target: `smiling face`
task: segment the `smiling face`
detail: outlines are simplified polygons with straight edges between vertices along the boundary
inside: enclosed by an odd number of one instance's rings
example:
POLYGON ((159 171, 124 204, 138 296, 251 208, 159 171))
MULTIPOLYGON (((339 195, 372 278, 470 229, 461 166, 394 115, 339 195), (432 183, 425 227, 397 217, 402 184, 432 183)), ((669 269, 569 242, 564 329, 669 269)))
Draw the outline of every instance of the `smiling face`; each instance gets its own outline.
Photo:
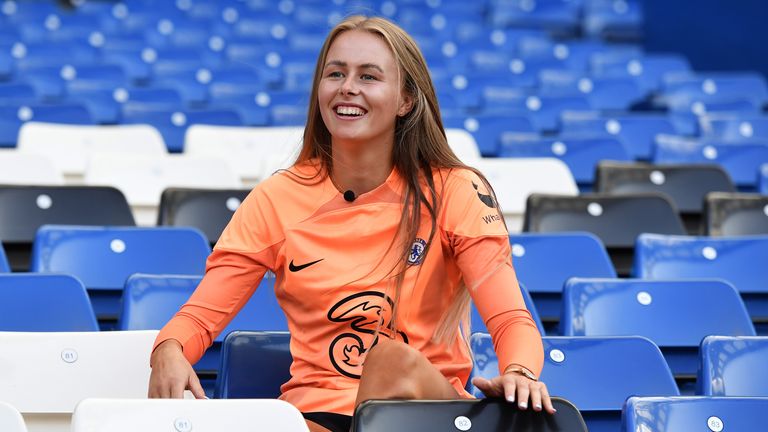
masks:
POLYGON ((391 50, 381 37, 365 31, 351 30, 340 34, 332 43, 327 54, 317 92, 320 113, 334 143, 345 142, 360 144, 392 147, 394 141, 395 123, 398 115, 406 115, 410 107, 409 99, 402 90, 398 67, 391 50))

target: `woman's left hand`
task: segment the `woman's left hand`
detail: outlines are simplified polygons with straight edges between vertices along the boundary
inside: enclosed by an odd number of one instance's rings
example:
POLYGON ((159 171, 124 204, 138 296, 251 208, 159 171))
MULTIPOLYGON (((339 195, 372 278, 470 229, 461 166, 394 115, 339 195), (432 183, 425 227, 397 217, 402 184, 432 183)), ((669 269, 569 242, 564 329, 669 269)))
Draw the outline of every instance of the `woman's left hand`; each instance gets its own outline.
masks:
POLYGON ((552 404, 546 385, 542 382, 534 380, 514 372, 508 372, 490 380, 480 377, 475 377, 471 382, 488 397, 503 397, 508 401, 512 403, 517 402, 520 409, 524 410, 528 408, 530 399, 530 404, 535 412, 543 409, 553 415, 556 411, 552 404))

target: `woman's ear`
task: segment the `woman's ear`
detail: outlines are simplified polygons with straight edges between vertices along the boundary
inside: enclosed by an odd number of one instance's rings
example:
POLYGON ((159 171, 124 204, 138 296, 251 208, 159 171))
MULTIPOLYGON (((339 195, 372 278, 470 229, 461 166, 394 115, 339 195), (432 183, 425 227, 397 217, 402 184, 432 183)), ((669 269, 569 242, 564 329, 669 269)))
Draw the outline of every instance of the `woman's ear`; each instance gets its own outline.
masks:
POLYGON ((402 96, 400 102, 400 106, 398 109, 397 115, 400 117, 404 117, 412 110, 413 106, 413 97, 410 93, 403 91, 402 96))

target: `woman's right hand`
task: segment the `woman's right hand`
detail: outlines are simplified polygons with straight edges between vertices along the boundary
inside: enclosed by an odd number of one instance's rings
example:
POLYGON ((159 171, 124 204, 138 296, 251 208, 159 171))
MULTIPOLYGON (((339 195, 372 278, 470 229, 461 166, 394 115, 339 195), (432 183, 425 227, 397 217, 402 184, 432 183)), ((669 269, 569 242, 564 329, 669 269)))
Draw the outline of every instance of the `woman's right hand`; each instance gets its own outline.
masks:
POLYGON ((179 399, 183 398, 184 390, 190 390, 196 399, 207 399, 205 394, 194 370, 183 354, 182 347, 178 341, 170 339, 158 345, 151 355, 152 370, 149 383, 148 398, 170 398, 179 399))

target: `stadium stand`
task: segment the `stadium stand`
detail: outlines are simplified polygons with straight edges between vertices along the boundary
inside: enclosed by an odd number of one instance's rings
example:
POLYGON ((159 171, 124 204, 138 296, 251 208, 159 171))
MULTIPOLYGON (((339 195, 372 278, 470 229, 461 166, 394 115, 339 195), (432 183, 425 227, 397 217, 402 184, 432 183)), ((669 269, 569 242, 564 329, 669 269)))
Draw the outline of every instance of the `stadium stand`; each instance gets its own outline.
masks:
POLYGON ((249 398, 277 398, 280 394, 280 386, 290 379, 290 367, 292 359, 289 349, 290 336, 289 332, 261 332, 235 331, 228 334, 223 341, 221 366, 217 377, 215 397, 224 399, 249 398))
POLYGON ((711 396, 768 396, 768 375, 763 367, 768 356, 768 337, 743 337, 709 336, 702 341, 700 350, 701 362, 698 380, 700 394, 711 396))
POLYGON ((161 194, 157 226, 187 226, 196 228, 202 231, 213 245, 217 241, 223 230, 229 222, 233 214, 251 190, 245 189, 220 190, 200 189, 168 188, 161 194))
POLYGON ((21 412, 29 431, 69 431, 72 413, 80 400, 91 397, 144 399, 147 394, 147 383, 150 375, 149 356, 157 331, 129 332, 0 332, 0 345, 4 347, 0 352, 0 362, 7 366, 0 369, 0 400, 11 404, 21 412))
POLYGON ((98 331, 99 329, 86 289, 80 281, 72 276, 61 274, 56 275, 27 273, 28 274, 8 274, 0 275, 0 331, 47 332, 75 332, 98 331))
POLYGON ((622 430, 629 431, 651 430, 661 432, 671 432, 677 430, 683 425, 706 425, 711 430, 757 430, 768 421, 767 411, 768 405, 768 398, 714 397, 632 397, 627 400, 624 409, 622 430))
POLYGON ((172 430, 208 432, 239 429, 245 424, 252 424, 263 430, 279 430, 289 432, 304 432, 309 430, 303 416, 293 405, 281 400, 210 400, 206 401, 159 399, 140 400, 130 399, 104 399, 88 398, 80 402, 75 408, 72 418, 72 432, 88 432, 98 430, 107 430, 115 432, 130 432, 140 430, 172 430))
MULTIPOLYGON (((546 331, 535 305, 528 291, 521 282, 520 288, 525 305, 529 311, 534 322, 542 335, 546 334, 546 331)), ((470 324, 471 332, 488 332, 485 323, 473 303, 471 309, 470 324)))
POLYGON ((714 237, 723 237, 743 235, 753 235, 768 234, 768 196, 756 194, 720 193, 711 193, 706 196, 705 203, 705 234, 714 237))
POLYGON ((7 432, 27 432, 27 428, 21 413, 13 406, 5 402, 0 401, 0 429, 7 432))

